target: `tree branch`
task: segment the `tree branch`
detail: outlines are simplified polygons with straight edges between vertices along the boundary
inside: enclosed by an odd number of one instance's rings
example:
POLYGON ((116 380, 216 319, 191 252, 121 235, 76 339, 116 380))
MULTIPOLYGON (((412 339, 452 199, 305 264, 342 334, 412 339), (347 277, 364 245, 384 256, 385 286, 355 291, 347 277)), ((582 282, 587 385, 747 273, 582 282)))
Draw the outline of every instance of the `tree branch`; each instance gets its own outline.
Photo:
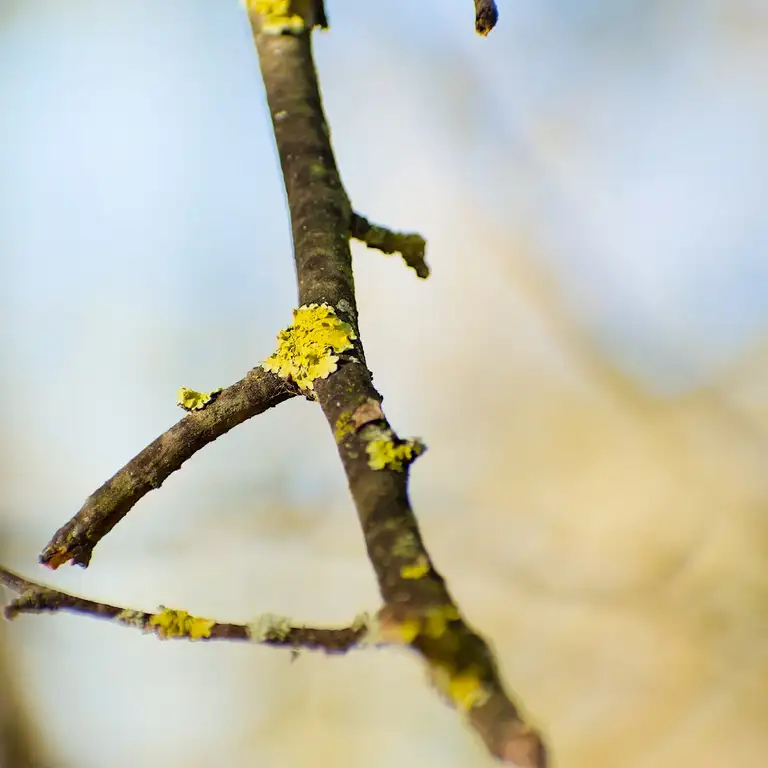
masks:
MULTIPOLYGON (((409 264, 426 277, 422 240, 376 228, 354 215, 336 166, 312 58, 310 34, 313 27, 326 22, 322 0, 298 0, 294 3, 248 0, 247 4, 273 124, 291 216, 299 302, 306 309, 298 328, 281 333, 282 357, 271 360, 269 368, 289 377, 299 370, 333 430, 384 604, 372 626, 355 624, 344 630, 309 629, 269 618, 254 625, 227 624, 168 609, 152 614, 82 599, 32 582, 0 568, 0 581, 21 595, 5 611, 9 618, 23 612, 70 611, 115 621, 166 637, 243 640, 342 651, 362 642, 408 645, 424 659, 432 682, 449 703, 462 711, 493 755, 520 768, 544 768, 547 759, 541 738, 524 720, 507 694, 489 645, 464 619, 429 557, 408 499, 408 465, 422 449, 418 442, 400 440, 389 425, 366 363, 359 331, 349 238, 358 235, 377 248, 402 252, 409 264), (317 344, 308 321, 317 321, 333 349, 353 351, 317 364, 317 344), (311 343, 299 367, 283 357, 303 339, 311 343), (318 374, 307 380, 307 360, 318 374)), ((90 497, 77 515, 55 535, 40 559, 52 569, 70 560, 86 566, 97 543, 145 494, 160 484, 197 450, 246 419, 298 393, 298 388, 273 374, 257 368, 199 412, 192 413, 151 444, 90 497)), ((477 30, 486 35, 496 20, 495 4, 476 0, 477 30)))
POLYGON ((348 627, 339 629, 315 628, 292 624, 288 619, 271 614, 263 614, 255 621, 248 624, 233 624, 191 616, 187 612, 163 608, 158 612, 146 612, 93 601, 38 584, 0 566, 0 585, 21 596, 5 607, 4 616, 10 620, 23 613, 69 612, 110 621, 167 639, 245 641, 290 649, 319 650, 329 653, 342 653, 357 647, 368 631, 367 617, 360 617, 348 627))
POLYGON ((475 0, 475 28, 478 34, 485 36, 489 34, 496 24, 498 20, 498 9, 494 0, 475 0))
POLYGON ((386 254, 400 253, 407 266, 413 269, 419 278, 426 279, 429 275, 430 271, 425 259, 426 243, 423 237, 415 233, 400 233, 381 226, 371 224, 368 220, 356 213, 352 213, 350 232, 352 237, 364 243, 370 248, 376 249, 386 254))
POLYGON ((371 444, 388 435, 392 445, 401 445, 381 410, 381 397, 373 386, 360 341, 349 241, 353 213, 336 167, 313 61, 309 30, 264 31, 267 27, 255 10, 249 12, 269 106, 290 210, 300 305, 328 304, 353 328, 356 336, 354 353, 333 374, 314 382, 314 392, 334 434, 385 607, 383 627, 389 640, 397 639, 417 651, 425 660, 434 683, 452 704, 463 711, 492 754, 520 768, 540 768, 547 763, 541 737, 525 723, 504 689, 491 649, 461 615, 426 550, 407 494, 408 466, 375 468, 369 460, 371 444))
POLYGON ((239 381, 221 392, 205 409, 191 412, 152 442, 92 494, 73 518, 57 531, 40 556, 40 562, 53 569, 69 561, 87 568, 96 545, 131 509, 146 494, 157 488, 199 450, 239 424, 296 395, 297 388, 272 373, 256 368, 239 381))

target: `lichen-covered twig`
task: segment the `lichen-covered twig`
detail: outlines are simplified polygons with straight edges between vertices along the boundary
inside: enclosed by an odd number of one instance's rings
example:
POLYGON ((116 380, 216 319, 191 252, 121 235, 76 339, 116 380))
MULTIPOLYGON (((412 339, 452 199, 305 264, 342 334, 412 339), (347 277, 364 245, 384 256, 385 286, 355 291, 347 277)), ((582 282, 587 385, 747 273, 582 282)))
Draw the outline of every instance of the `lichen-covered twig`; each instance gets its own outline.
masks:
POLYGON ((0 584, 20 596, 4 607, 4 616, 11 620, 20 614, 64 611, 107 620, 153 634, 162 639, 213 640, 245 641, 298 650, 319 650, 329 653, 342 653, 358 646, 367 634, 368 626, 367 616, 358 617, 349 627, 336 629, 307 627, 293 623, 289 619, 271 614, 263 614, 255 620, 246 624, 234 624, 193 616, 184 611, 164 608, 157 612, 148 612, 119 607, 82 598, 36 583, 0 566, 0 584))
POLYGON ((368 220, 356 213, 352 213, 350 232, 352 237, 364 243, 370 248, 376 249, 386 254, 400 253, 406 265, 413 269, 419 278, 426 279, 429 275, 430 271, 425 259, 426 242, 421 235, 414 233, 399 233, 381 226, 371 224, 368 220))
MULTIPOLYGON (((299 299, 301 307, 327 307, 351 329, 344 338, 351 348, 345 359, 312 379, 313 391, 333 431, 366 542, 367 549, 384 601, 381 629, 387 641, 405 643, 423 657, 433 683, 453 706, 461 710, 494 756, 520 768, 541 768, 547 762, 543 744, 537 733, 528 726, 506 692, 489 645, 462 617, 426 550, 408 498, 408 466, 418 453, 416 441, 400 441, 387 421, 365 360, 359 329, 348 235, 353 214, 337 169, 321 101, 308 30, 294 26, 267 33, 253 9, 250 16, 277 144, 291 217, 299 299), (369 446, 376 442, 375 458, 389 457, 393 460, 374 461, 369 446)), ((286 330, 289 346, 297 341, 286 330)))
MULTIPOLYGON (((69 561, 87 566, 94 546, 144 494, 157 487, 198 449, 246 419, 302 391, 318 401, 334 433, 384 604, 373 624, 357 622, 345 630, 307 629, 267 615, 249 625, 222 623, 166 608, 152 614, 82 599, 32 582, 0 568, 0 581, 21 595, 5 611, 9 618, 20 613, 65 610, 112 620, 168 638, 252 640, 275 645, 342 651, 359 644, 394 643, 410 647, 423 658, 431 681, 449 703, 461 711, 494 756, 520 768, 544 768, 547 759, 541 738, 524 720, 505 690, 491 649, 461 614, 429 556, 408 499, 408 466, 425 450, 419 440, 401 440, 389 425, 366 364, 359 329, 348 236, 357 230, 371 246, 401 251, 417 272, 426 270, 422 250, 417 257, 415 241, 404 243, 401 236, 372 226, 353 213, 339 176, 320 99, 310 40, 311 28, 325 22, 322 0, 246 0, 262 71, 286 187, 292 226, 300 308, 294 313, 294 323, 280 333, 278 352, 228 390, 200 393, 185 389, 179 396, 190 414, 150 445, 91 496, 77 515, 57 533, 40 558, 52 568, 69 561)), ((496 19, 495 5, 477 0, 478 32, 487 33, 496 19)))
POLYGON ((130 510, 147 493, 157 488, 199 450, 244 421, 296 395, 299 389, 277 376, 257 367, 235 384, 219 392, 204 409, 192 411, 146 447, 92 494, 72 519, 59 529, 41 554, 39 561, 53 569, 69 561, 87 568, 95 546, 130 510))
POLYGON ((475 28, 478 34, 485 36, 489 34, 496 24, 498 20, 498 10, 494 0, 475 0, 475 28))

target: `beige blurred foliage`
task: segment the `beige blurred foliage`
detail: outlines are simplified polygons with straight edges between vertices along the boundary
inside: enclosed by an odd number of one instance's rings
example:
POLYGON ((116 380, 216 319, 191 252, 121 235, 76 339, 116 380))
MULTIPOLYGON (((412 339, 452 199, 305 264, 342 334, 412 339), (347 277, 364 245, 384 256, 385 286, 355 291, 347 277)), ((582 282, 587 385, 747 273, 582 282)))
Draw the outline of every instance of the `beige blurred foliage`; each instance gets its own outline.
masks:
MULTIPOLYGON (((418 381, 441 384, 433 403, 422 392, 430 453, 414 471, 414 495, 430 547, 470 619, 494 640, 510 686, 548 735, 557 764, 577 768, 617 765, 633 768, 736 765, 759 768, 768 750, 768 648, 768 473, 765 469, 768 423, 754 415, 766 406, 766 356, 757 347, 710 385, 672 400, 654 396, 613 366, 581 329, 526 238, 485 223, 474 243, 489 267, 482 279, 462 281, 463 300, 474 316, 464 338, 453 333, 450 354, 439 347, 416 364, 418 381), (504 293, 521 323, 500 322, 497 293, 504 293), (488 362, 494 351, 502 362, 491 371, 488 362)), ((490 765, 481 748, 435 700, 414 660, 397 653, 352 656, 339 662, 307 657, 254 671, 259 696, 270 690, 268 714, 242 738, 244 754, 273 755, 270 764, 360 766, 375 744, 385 754, 419 755, 420 741, 439 743, 462 765, 490 765)), ((320 524, 302 528, 323 578, 314 581, 302 609, 328 601, 364 568, 355 531, 338 520, 320 524)), ((292 534, 302 535, 295 512, 284 519, 292 534)), ((277 536, 275 519, 257 535, 277 536)), ((394 348, 405 329, 389 334, 394 348)))
MULTIPOLYGON (((445 228, 474 228, 474 244, 488 268, 480 278, 461 280, 462 300, 474 319, 461 333, 452 331, 450 351, 434 338, 433 350, 412 363, 418 372, 430 453, 414 471, 414 495, 430 547, 471 620, 494 640, 511 687, 548 735, 557 764, 577 768, 617 765, 633 768, 736 765, 759 768, 768 750, 768 652, 764 640, 768 627, 768 423, 765 419, 768 356, 758 346, 707 385, 677 398, 656 397, 612 365, 570 311, 527 237, 483 221, 467 200, 467 218, 445 228), (517 309, 500 313, 499 295, 517 309), (423 391, 439 382, 432 403, 423 391)), ((439 743, 462 765, 490 765, 481 748, 434 699, 413 659, 384 652, 333 661, 307 656, 292 666, 276 664, 267 683, 262 667, 253 676, 273 690, 269 714, 243 740, 243 750, 261 756, 269 743, 274 765, 361 765, 375 744, 386 754, 417 754, 421 738, 439 743)), ((338 521, 305 528, 310 549, 327 573, 315 586, 332 595, 364 568, 356 534, 338 521)), ((407 332, 404 326, 373 345, 397 345, 407 332)), ((296 533, 294 512, 285 521, 296 533)))
POLYGON ((26 696, 22 692, 22 679, 14 665, 14 657, 8 647, 6 636, 8 630, 6 625, 0 623, 0 768, 44 768, 40 758, 39 739, 41 738, 39 729, 30 713, 26 696))
MULTIPOLYGON (((768 625, 768 482, 765 421, 761 422, 723 383, 670 401, 652 396, 615 369, 580 331, 551 282, 537 274, 525 245, 488 241, 487 252, 505 253, 512 280, 565 354, 578 379, 555 377, 531 360, 521 361, 483 396, 481 419, 497 423, 494 454, 476 480, 474 526, 460 548, 483 561, 499 581, 485 586, 498 601, 481 623, 497 640, 509 665, 509 676, 525 702, 547 726, 560 764, 574 766, 762 765, 768 746, 764 724, 768 715, 768 653, 764 641, 768 625)), ((742 365, 752 373, 766 360, 758 355, 742 365)), ((768 378, 763 374, 763 409, 768 378)))
MULTIPOLYGON (((0 586, 0 768, 56 768, 52 765, 46 766, 42 760, 43 749, 41 745, 42 735, 22 672, 19 666, 13 645, 9 640, 11 629, 1 616, 3 607, 10 596, 0 586)), ((10 441, 5 432, 0 432, 0 562, 4 562, 11 553, 13 542, 8 534, 11 527, 7 521, 8 503, 6 496, 10 472, 10 441)), ((9 366, 9 361, 0 340, 0 371, 4 372, 9 366)), ((6 327, 9 318, 5 307, 0 301, 0 327, 6 327)), ((4 7, 0 12, 0 30, 12 14, 4 7)))
MULTIPOLYGON (((10 626, 0 619, 0 768, 46 768, 42 761, 43 750, 41 746, 42 733, 30 704, 28 693, 24 684, 24 677, 18 666, 12 645, 8 641, 10 626)), ((0 495, 0 562, 9 551, 4 530, 3 500, 0 495)), ((0 606, 5 604, 5 592, 0 586, 0 606)), ((0 468, 0 477, 4 473, 0 468)))

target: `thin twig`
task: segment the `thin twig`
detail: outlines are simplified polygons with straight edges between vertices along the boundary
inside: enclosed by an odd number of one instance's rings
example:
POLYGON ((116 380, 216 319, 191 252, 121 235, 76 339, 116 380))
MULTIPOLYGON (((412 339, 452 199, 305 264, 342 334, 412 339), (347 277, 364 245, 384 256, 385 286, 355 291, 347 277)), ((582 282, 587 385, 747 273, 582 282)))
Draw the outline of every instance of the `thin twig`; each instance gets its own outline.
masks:
POLYGON ((542 768, 547 760, 541 737, 525 723, 504 688, 491 649, 463 618, 428 555, 407 495, 408 467, 398 470, 369 466, 367 449, 374 435, 386 434, 397 440, 381 409, 381 397, 372 384, 372 375, 366 366, 359 330, 348 235, 353 213, 338 173, 320 96, 309 33, 265 34, 257 13, 250 16, 275 134, 291 218, 300 305, 329 304, 355 330, 355 354, 327 378, 314 381, 315 395, 334 433, 387 614, 387 629, 422 655, 438 688, 456 707, 461 708, 492 754, 520 768, 542 768))
POLYGON ((496 24, 498 20, 498 10, 494 0, 475 0, 475 28, 478 34, 485 36, 489 34, 496 24))
POLYGON ((144 495, 157 488, 199 450, 239 424, 296 395, 298 390, 279 377, 260 368, 255 368, 242 379, 219 393, 215 400, 203 410, 191 412, 152 442, 92 494, 77 513, 55 534, 40 556, 40 562, 54 569, 69 561, 85 567, 89 564, 94 547, 131 509, 144 495))
POLYGON ((162 609, 158 612, 148 612, 120 607, 79 597, 36 583, 0 566, 0 584, 20 596, 4 608, 4 615, 8 620, 24 613, 69 612, 110 621, 148 633, 152 633, 162 639, 184 639, 244 641, 285 648, 323 651, 327 653, 342 653, 357 647, 367 632, 367 621, 360 620, 345 628, 334 629, 309 627, 293 624, 286 619, 266 613, 250 624, 235 624, 194 617, 183 611, 162 609))
POLYGON ((422 236, 416 233, 400 233, 381 226, 371 224, 368 220, 354 212, 351 220, 350 233, 352 237, 364 243, 370 248, 376 249, 386 254, 400 253, 407 266, 413 269, 420 278, 425 279, 429 276, 430 271, 425 259, 426 242, 422 236))
MULTIPOLYGON (((385 605, 376 621, 381 640, 410 646, 425 659, 432 681, 451 704, 461 709, 493 755, 520 768, 543 768, 547 759, 541 738, 524 721, 505 690, 489 645, 462 617, 427 552, 407 496, 408 462, 417 451, 397 438, 381 410, 381 397, 373 386, 360 339, 349 243, 354 217, 337 169, 319 93, 309 34, 318 17, 315 12, 304 25, 302 18, 279 7, 252 3, 249 12, 277 142, 291 216, 300 305, 330 305, 353 331, 354 355, 346 355, 337 372, 315 382, 314 393, 334 433, 371 560, 385 605), (375 442, 399 456, 397 462, 373 461, 369 450, 375 442), (268 8, 269 17, 261 18, 258 8, 268 8)), ((86 566, 96 544, 149 489, 156 488, 195 451, 242 421, 297 393, 272 374, 256 371, 220 394, 203 412, 191 414, 145 449, 91 497, 77 516, 59 531, 41 557, 52 568, 70 560, 86 566)), ((190 616, 186 612, 164 609, 158 613, 135 611, 79 598, 39 585, 0 568, 0 580, 22 595, 6 609, 6 614, 66 610, 109 619, 166 637, 181 636, 204 639, 256 639, 273 644, 345 650, 370 633, 355 625, 345 630, 319 630, 268 622, 266 632, 260 623, 255 638, 252 625, 233 625, 190 616), (320 638, 320 632, 344 632, 349 634, 320 638)), ((487 33, 492 3, 478 3, 479 30, 487 33)), ((312 9, 322 9, 322 0, 312 0, 312 9)))

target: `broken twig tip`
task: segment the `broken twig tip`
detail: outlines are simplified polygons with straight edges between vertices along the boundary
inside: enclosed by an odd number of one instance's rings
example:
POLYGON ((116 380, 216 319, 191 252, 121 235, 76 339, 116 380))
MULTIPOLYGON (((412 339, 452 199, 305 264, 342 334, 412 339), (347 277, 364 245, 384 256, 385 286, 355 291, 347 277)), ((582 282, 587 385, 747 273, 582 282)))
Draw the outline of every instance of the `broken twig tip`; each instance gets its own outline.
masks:
POLYGON ((498 10, 494 0, 475 0, 475 9, 476 13, 475 20, 475 28, 477 33, 483 36, 487 36, 494 27, 498 21, 498 10))

